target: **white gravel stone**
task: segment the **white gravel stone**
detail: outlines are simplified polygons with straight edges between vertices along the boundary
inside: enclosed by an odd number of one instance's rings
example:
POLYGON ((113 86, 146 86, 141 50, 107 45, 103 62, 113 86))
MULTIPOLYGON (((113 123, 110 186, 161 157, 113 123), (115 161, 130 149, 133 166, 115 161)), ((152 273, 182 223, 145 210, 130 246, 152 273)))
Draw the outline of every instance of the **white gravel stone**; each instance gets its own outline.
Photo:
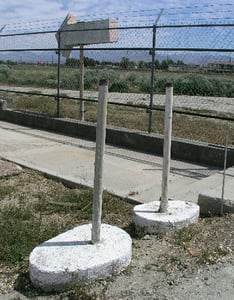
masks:
POLYGON ((60 291, 64 289, 77 281, 91 281, 118 274, 126 268, 130 264, 132 252, 132 242, 130 236, 123 230, 117 227, 105 224, 101 225, 101 239, 100 243, 94 244, 91 243, 91 224, 87 224, 75 228, 59 235, 45 242, 34 249, 31 253, 29 259, 30 278, 34 286, 45 291, 60 291))
POLYGON ((193 203, 176 200, 169 200, 168 203, 168 212, 164 213, 160 213, 159 210, 160 205, 160 201, 156 201, 138 205, 134 207, 133 212, 133 220, 136 225, 140 227, 145 229, 149 233, 160 233, 170 231, 168 230, 178 229, 188 225, 188 224, 197 222, 199 217, 199 206, 193 203))

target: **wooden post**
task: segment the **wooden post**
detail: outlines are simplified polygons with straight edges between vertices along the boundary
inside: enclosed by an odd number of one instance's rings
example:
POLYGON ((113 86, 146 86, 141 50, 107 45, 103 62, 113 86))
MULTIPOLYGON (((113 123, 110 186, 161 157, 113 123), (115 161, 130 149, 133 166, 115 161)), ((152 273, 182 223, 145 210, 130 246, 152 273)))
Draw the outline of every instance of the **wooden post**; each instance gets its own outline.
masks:
POLYGON ((93 206, 92 229, 92 243, 96 243, 100 242, 101 221, 102 211, 102 203, 103 181, 103 163, 105 147, 106 127, 107 110, 108 92, 108 80, 101 80, 99 84, 98 105, 97 119, 96 138, 96 143, 95 164, 94 185, 93 206))
POLYGON ((168 190, 169 176, 170 170, 171 148, 171 143, 172 121, 172 117, 173 95, 173 85, 169 82, 166 87, 166 96, 164 124, 164 138, 163 159, 163 163, 162 182, 161 201, 159 210, 162 214, 163 213, 167 212, 168 206, 168 190))

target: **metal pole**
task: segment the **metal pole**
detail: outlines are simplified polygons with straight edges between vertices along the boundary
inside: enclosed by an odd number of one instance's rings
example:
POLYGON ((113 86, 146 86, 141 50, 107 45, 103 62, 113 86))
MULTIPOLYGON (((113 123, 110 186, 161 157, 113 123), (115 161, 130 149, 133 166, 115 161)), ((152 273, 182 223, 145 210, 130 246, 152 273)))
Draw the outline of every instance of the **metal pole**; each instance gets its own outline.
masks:
POLYGON ((58 31, 58 48, 57 55, 58 53, 57 68, 57 94, 56 98, 57 104, 57 118, 59 118, 60 114, 60 80, 61 82, 60 78, 60 74, 61 60, 61 50, 60 52, 61 45, 60 47, 61 41, 61 33, 62 32, 58 31))
POLYGON ((227 158, 227 150, 229 139, 229 131, 227 131, 225 141, 225 145, 224 162, 223 179, 222 187, 221 202, 221 207, 220 214, 222 217, 223 213, 223 208, 224 196, 225 184, 226 174, 227 158))
POLYGON ((92 243, 98 243, 100 240, 101 223, 102 209, 102 203, 103 181, 103 161, 105 148, 106 126, 107 111, 108 91, 108 80, 101 80, 99 84, 98 105, 97 119, 96 138, 96 144, 95 163, 94 186, 93 205, 92 228, 92 243))
POLYGON ((84 101, 82 100, 84 97, 84 45, 80 45, 80 100, 81 98, 80 105, 80 120, 84 121, 84 101))
POLYGON ((163 163, 162 182, 161 201, 159 210, 162 214, 163 213, 167 212, 168 204, 168 194, 169 174, 170 170, 171 148, 171 144, 172 122, 172 117, 173 95, 173 87, 172 83, 168 83, 166 87, 166 97, 165 110, 164 131, 164 138, 163 159, 163 163))
POLYGON ((163 10, 162 8, 157 18, 153 27, 153 32, 152 45, 151 56, 152 54, 151 67, 151 78, 150 97, 150 102, 148 110, 149 114, 148 132, 151 133, 152 131, 152 121, 153 107, 154 89, 154 84, 155 66, 155 57, 156 39, 156 27, 159 20, 162 14, 163 10))

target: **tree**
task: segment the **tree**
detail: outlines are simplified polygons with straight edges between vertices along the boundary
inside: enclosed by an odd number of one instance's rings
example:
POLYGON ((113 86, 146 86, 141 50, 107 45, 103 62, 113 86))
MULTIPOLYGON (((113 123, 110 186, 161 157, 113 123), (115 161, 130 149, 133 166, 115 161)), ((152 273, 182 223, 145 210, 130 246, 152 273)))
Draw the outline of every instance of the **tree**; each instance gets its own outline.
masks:
POLYGON ((80 65, 80 61, 78 59, 72 58, 67 58, 65 64, 67 66, 74 67, 78 67, 80 65))
POLYGON ((125 69, 135 68, 133 67, 135 67, 135 63, 134 62, 129 60, 129 58, 125 57, 123 57, 120 63, 120 66, 125 69))
POLYGON ((94 67, 98 64, 100 63, 98 61, 88 57, 84 57, 84 66, 88 67, 86 66, 94 67))
POLYGON ((164 70, 167 70, 169 65, 167 61, 168 60, 163 60, 161 63, 160 68, 164 70))

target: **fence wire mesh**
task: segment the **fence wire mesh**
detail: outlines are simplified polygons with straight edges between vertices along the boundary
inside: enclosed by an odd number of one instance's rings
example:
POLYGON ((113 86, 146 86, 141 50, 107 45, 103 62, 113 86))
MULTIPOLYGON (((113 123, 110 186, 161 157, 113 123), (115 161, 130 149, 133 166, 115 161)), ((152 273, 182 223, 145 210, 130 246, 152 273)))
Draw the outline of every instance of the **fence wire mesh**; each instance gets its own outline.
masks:
MULTIPOLYGON (((90 122, 96 122, 97 94, 99 79, 109 78, 109 87, 108 124, 133 129, 163 134, 163 125, 165 101, 165 84, 172 81, 174 87, 173 126, 173 136, 202 141, 209 143, 223 145, 227 131, 229 134, 229 146, 234 147, 234 8, 234 4, 224 5, 204 5, 189 7, 139 11, 116 14, 84 16, 77 18, 80 23, 107 19, 116 20, 117 28, 95 28, 97 35, 108 29, 117 31, 117 40, 112 43, 70 46, 65 49, 59 47, 58 34, 63 19, 43 20, 0 26, 0 96, 7 100, 9 107, 45 114, 54 117, 80 119, 90 122), (60 55, 70 47, 72 56, 67 58, 60 55)), ((76 35, 89 34, 89 30, 79 30, 76 35)), ((70 31, 59 32, 63 34, 70 31)))

